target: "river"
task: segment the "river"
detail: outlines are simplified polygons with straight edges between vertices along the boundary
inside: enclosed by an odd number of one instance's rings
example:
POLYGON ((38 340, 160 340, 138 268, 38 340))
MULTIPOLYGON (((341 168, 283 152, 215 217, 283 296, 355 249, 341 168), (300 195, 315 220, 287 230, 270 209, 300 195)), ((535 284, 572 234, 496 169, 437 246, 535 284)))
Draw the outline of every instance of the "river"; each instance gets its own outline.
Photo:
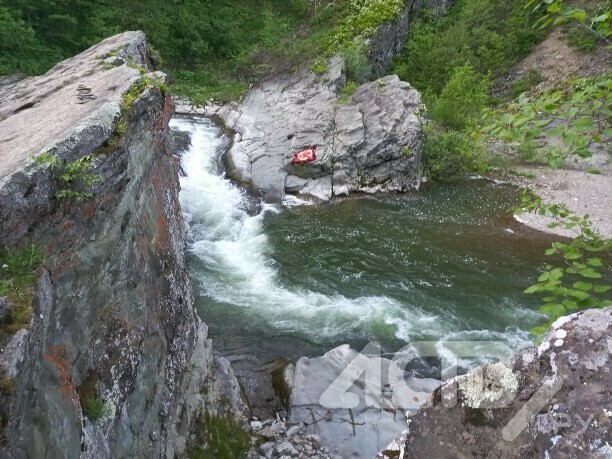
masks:
MULTIPOLYGON (((359 196, 314 206, 293 198, 279 206, 258 203, 243 190, 224 177, 221 157, 229 141, 210 119, 173 119, 171 127, 191 133, 192 146, 182 155, 181 204, 190 229, 189 256, 199 314, 209 326, 216 350, 231 359, 237 368, 254 368, 278 357, 294 361, 301 356, 319 355, 338 345, 348 343, 359 349, 371 340, 380 344, 385 352, 392 353, 409 342, 423 340, 498 340, 517 350, 532 343, 528 330, 540 321, 537 298, 521 293, 535 278, 549 240, 526 231, 512 219, 510 210, 517 201, 518 191, 511 186, 478 179, 428 187, 418 193, 359 196)), ((420 368, 423 376, 435 375, 435 368, 420 368)), ((461 363, 464 368, 478 361, 478 357, 461 363)))

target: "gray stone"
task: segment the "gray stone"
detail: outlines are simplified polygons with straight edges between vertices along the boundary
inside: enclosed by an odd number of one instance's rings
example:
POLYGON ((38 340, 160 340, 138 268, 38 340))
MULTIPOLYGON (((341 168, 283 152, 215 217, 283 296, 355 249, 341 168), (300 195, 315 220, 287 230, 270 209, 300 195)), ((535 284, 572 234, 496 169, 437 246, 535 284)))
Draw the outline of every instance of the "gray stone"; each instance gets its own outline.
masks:
POLYGON ((276 446, 275 450, 274 450, 276 454, 281 455, 297 456, 298 454, 298 450, 289 442, 284 442, 276 446))
POLYGON ((290 193, 299 192, 306 186, 307 180, 297 176, 291 175, 287 175, 285 183, 285 190, 290 193))
POLYGON ((337 105, 338 94, 344 83, 337 57, 328 61, 328 73, 320 78, 308 70, 295 75, 277 77, 252 88, 242 101, 225 105, 217 114, 227 127, 235 131, 233 142, 225 157, 229 176, 269 201, 276 202, 283 200, 285 192, 304 194, 325 201, 334 196, 344 196, 352 192, 405 191, 418 188, 422 171, 421 159, 423 144, 421 125, 419 118, 420 95, 409 84, 392 75, 360 87, 346 105, 337 105), (317 145, 317 160, 308 164, 294 165, 290 162, 294 152, 312 144, 317 145))
MULTIPOLYGON (((315 445, 336 450, 342 457, 371 458, 406 428, 406 410, 415 410, 427 401, 428 389, 437 387, 440 383, 433 380, 424 381, 408 379, 397 363, 386 358, 370 357, 344 345, 330 351, 321 357, 301 359, 297 362, 291 400, 291 423, 305 422, 309 424, 306 439, 315 445)), ((371 354, 376 355, 377 348, 371 348, 371 354)))
POLYGON ((433 405, 420 410, 411 419, 408 438, 405 442, 405 458, 445 457, 450 450, 458 457, 501 457, 506 458, 543 457, 610 457, 612 438, 612 409, 609 390, 612 385, 612 308, 588 310, 558 319, 551 327, 538 347, 525 349, 506 362, 488 365, 449 381, 433 393, 433 405))
POLYGON ((26 341, 28 334, 28 330, 24 329, 21 329, 13 336, 2 352, 0 358, 0 362, 4 368, 7 378, 15 378, 18 373, 18 366, 23 360, 26 349, 26 341))
POLYGON ((268 442, 263 444, 262 444, 259 449, 260 453, 269 459, 272 457, 274 448, 277 445, 273 442, 268 442))
MULTIPOLYGON (((11 307, 10 304, 6 298, 2 297, 0 297, 0 321, 3 321, 7 316, 10 311, 11 307)), ((1 265, 0 269, 2 269, 1 265)))
POLYGON ((288 438, 292 438, 296 435, 297 435, 300 429, 300 427, 296 425, 291 427, 286 431, 286 435, 288 438))

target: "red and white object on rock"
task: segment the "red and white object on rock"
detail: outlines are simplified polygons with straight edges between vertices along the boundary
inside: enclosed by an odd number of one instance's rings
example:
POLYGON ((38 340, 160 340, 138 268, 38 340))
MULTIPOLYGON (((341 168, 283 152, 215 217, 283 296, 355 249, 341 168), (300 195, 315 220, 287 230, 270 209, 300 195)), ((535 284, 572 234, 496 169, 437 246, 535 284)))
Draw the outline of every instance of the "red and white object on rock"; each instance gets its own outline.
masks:
POLYGON ((291 162, 293 164, 302 164, 306 163, 311 162, 317 159, 316 153, 315 153, 317 146, 313 144, 310 148, 302 150, 294 154, 294 156, 291 162))

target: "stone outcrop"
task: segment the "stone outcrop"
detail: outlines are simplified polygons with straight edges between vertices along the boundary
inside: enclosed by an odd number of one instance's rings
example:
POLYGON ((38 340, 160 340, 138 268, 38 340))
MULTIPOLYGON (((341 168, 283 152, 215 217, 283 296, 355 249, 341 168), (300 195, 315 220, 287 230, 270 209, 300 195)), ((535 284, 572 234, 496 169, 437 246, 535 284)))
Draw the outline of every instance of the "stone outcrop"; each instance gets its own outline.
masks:
POLYGON ((302 358, 297 362, 292 385, 289 422, 305 426, 305 433, 317 436, 321 444, 340 457, 363 458, 372 458, 396 436, 406 429, 407 422, 406 413, 415 410, 426 402, 429 394, 440 385, 440 381, 424 378, 416 378, 405 374, 398 362, 380 356, 380 350, 372 346, 360 353, 344 344, 317 358, 302 358))
POLYGON ((328 72, 320 77, 307 70, 293 76, 278 77, 252 88, 241 102, 227 105, 215 112, 235 134, 226 158, 229 175, 269 202, 280 202, 288 191, 326 201, 333 196, 345 196, 351 192, 404 191, 418 188, 422 171, 421 161, 423 142, 419 115, 420 97, 417 91, 396 76, 388 76, 362 86, 343 103, 339 103, 339 94, 344 84, 343 63, 338 57, 328 60, 328 72), (294 152, 313 144, 317 146, 317 161, 302 165, 290 165, 294 152))
MULTIPOLYGON (((392 75, 362 86, 350 97, 340 94, 346 82, 342 58, 337 56, 327 60, 327 72, 321 77, 306 69, 295 75, 275 76, 251 88, 242 101, 218 107, 211 103, 204 107, 197 107, 186 101, 180 104, 181 113, 217 115, 227 127, 236 133, 226 157, 226 164, 229 175, 268 202, 281 202, 287 192, 325 201, 334 196, 345 196, 352 192, 405 191, 418 188, 421 180, 423 139, 419 114, 420 94, 407 83, 392 75), (289 165, 294 153, 313 144, 317 145, 317 161, 301 166, 289 165)), ((400 18, 380 25, 375 34, 366 40, 366 53, 375 78, 384 75, 393 58, 402 51, 413 20, 426 9, 435 16, 443 15, 453 4, 455 0, 405 0, 400 18)))
POLYGON ((178 199, 178 162, 168 147, 168 123, 173 111, 173 101, 163 88, 164 75, 154 70, 142 32, 128 32, 106 40, 79 55, 57 65, 46 74, 0 87, 0 245, 40 244, 46 253, 43 273, 39 280, 29 331, 20 332, 22 356, 2 355, 15 378, 5 434, 6 453, 15 458, 28 457, 170 457, 181 452, 180 436, 188 432, 187 422, 212 398, 198 401, 192 381, 206 382, 219 393, 236 394, 237 384, 230 373, 219 380, 213 370, 214 360, 205 329, 194 312, 191 285, 185 264, 185 227, 178 199), (77 184, 60 182, 57 171, 90 154, 88 173, 97 177, 94 184, 78 184, 93 197, 60 199, 57 193, 77 184), (100 419, 89 419, 84 407, 89 400, 103 405, 100 419))
POLYGON ((467 374, 448 381, 432 394, 433 405, 422 409, 410 419, 407 439, 402 447, 379 456, 396 458, 445 457, 529 458, 580 457, 606 458, 612 456, 612 408, 610 394, 612 383, 612 308, 589 310, 558 319, 551 327, 538 347, 526 349, 518 353, 509 361, 480 367, 467 374))

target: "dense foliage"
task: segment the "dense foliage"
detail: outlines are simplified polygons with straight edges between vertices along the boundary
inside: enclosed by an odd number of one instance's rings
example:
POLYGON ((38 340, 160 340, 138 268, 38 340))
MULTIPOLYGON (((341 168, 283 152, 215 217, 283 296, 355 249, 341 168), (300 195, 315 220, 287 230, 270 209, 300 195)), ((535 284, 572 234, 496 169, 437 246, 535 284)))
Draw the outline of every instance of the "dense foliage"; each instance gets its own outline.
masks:
POLYGON ((510 103, 484 112, 483 120, 485 124, 481 131, 490 136, 522 145, 525 150, 531 152, 531 157, 523 158, 529 161, 542 161, 553 167, 561 166, 569 155, 575 154, 582 157, 588 157, 592 154, 587 147, 592 143, 602 143, 602 135, 608 138, 612 137, 612 80, 609 76, 600 78, 578 79, 567 82, 547 91, 533 95, 526 92, 510 103))
POLYGON ((251 0, 247 2, 236 0, 144 0, 140 2, 101 0, 0 0, 0 75, 13 73, 38 74, 47 70, 55 63, 79 52, 107 37, 125 30, 143 30, 164 61, 165 70, 169 72, 176 92, 189 96, 200 103, 208 98, 229 99, 238 97, 252 83, 263 76, 299 65, 308 60, 321 59, 341 49, 354 58, 354 80, 363 81, 369 77, 368 69, 363 67, 363 46, 355 38, 366 39, 381 22, 395 18, 401 11, 403 0, 251 0))
POLYGON ((423 93, 423 97, 428 109, 428 118, 432 121, 426 130, 425 170, 428 177, 435 180, 463 174, 469 171, 483 172, 486 168, 486 163, 482 156, 484 150, 474 141, 472 133, 480 117, 480 111, 489 104, 489 85, 503 75, 543 37, 544 33, 533 28, 531 14, 524 9, 524 0, 511 0, 504 2, 493 0, 459 0, 446 16, 438 17, 431 13, 424 12, 414 25, 404 52, 395 62, 395 70, 402 79, 408 81, 423 93))

